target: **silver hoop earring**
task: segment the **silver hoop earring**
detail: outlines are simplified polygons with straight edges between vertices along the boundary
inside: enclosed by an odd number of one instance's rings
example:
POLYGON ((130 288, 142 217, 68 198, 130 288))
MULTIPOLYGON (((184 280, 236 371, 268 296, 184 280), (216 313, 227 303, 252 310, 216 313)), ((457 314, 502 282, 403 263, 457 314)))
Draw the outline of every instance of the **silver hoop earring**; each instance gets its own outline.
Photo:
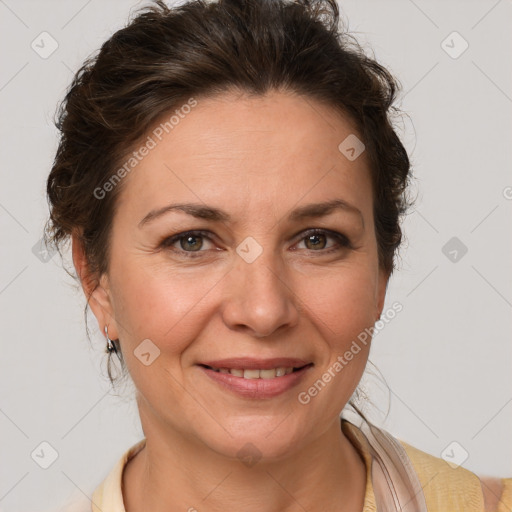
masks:
POLYGON ((107 345, 106 352, 108 353, 117 352, 117 350, 113 341, 113 340, 110 339, 108 335, 108 328, 105 324, 105 329, 104 329, 107 340, 107 345))

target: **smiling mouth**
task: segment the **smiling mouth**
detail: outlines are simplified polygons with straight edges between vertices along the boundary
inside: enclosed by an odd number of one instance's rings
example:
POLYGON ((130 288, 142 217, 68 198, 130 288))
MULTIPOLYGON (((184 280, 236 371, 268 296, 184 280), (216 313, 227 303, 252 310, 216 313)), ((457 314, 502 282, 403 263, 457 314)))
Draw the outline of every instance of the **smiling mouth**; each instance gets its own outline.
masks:
POLYGON ((198 365, 218 373, 231 374, 231 375, 245 379, 271 379, 285 376, 311 366, 313 365, 311 363, 298 367, 279 367, 267 369, 241 369, 217 368, 202 364, 198 365))

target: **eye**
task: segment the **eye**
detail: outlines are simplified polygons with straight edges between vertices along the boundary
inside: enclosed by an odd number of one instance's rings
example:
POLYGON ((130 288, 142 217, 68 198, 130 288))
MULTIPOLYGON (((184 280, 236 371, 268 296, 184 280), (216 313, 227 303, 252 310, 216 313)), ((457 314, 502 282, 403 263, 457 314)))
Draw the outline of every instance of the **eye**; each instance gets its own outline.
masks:
MULTIPOLYGON (((203 231, 190 231, 176 234, 170 237, 166 238, 159 244, 159 248, 165 249, 169 249, 181 256, 190 258, 199 257, 214 246, 209 232, 203 231)), ((314 228, 304 232, 302 237, 299 241, 299 245, 304 243, 305 250, 322 254, 330 253, 352 247, 350 240, 342 234, 337 232, 318 228, 314 228), (329 240, 334 242, 329 245, 329 240)))
POLYGON ((340 233, 332 231, 317 228, 315 229, 308 230, 299 243, 304 243, 305 248, 309 251, 327 253, 345 248, 350 248, 351 246, 349 239, 340 233), (329 239, 334 240, 335 243, 328 246, 329 239))
POLYGON ((195 257, 196 255, 190 253, 200 253, 210 248, 205 246, 205 241, 211 243, 211 240, 207 232, 199 231, 191 231, 189 232, 180 233, 165 239, 159 244, 159 247, 164 248, 169 248, 188 257, 195 257))

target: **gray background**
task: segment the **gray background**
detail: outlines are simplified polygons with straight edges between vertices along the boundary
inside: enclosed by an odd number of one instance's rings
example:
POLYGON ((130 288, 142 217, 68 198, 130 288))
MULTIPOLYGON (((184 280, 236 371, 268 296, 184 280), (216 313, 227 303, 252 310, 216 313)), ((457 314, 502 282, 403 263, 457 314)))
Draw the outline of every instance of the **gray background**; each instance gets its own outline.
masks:
MULTIPOLYGON (((511 370, 512 248, 512 176, 510 172, 512 132, 511 34, 512 5, 511 1, 348 1, 341 4, 351 30, 400 78, 403 86, 400 105, 409 115, 399 129, 414 161, 416 209, 405 221, 406 243, 402 250, 401 269, 390 282, 386 307, 399 300, 404 310, 375 337, 370 358, 390 388, 371 375, 361 383, 375 407, 367 409, 376 423, 413 445, 440 458, 447 450, 469 469, 482 474, 512 477, 512 374, 511 370), (459 56, 466 40, 470 47, 459 56)), ((142 2, 89 0, 57 1, 0 0, 0 42, 3 49, 0 83, 2 187, 0 197, 1 248, 0 293, 2 347, 0 421, 1 432, 0 512, 64 510, 64 503, 75 499, 88 509, 90 495, 125 450, 143 436, 129 386, 118 396, 110 391, 105 370, 104 340, 91 314, 92 347, 86 339, 83 315, 84 298, 64 272, 58 254, 45 263, 34 254, 47 214, 45 183, 57 144, 57 133, 51 122, 57 104, 82 61, 127 20, 130 10, 142 2), (47 31, 59 47, 45 59, 30 46, 39 43, 39 52, 51 50, 52 41, 43 32, 47 31), (59 456, 46 470, 39 465, 51 462, 52 448, 40 444, 47 441, 59 456)))

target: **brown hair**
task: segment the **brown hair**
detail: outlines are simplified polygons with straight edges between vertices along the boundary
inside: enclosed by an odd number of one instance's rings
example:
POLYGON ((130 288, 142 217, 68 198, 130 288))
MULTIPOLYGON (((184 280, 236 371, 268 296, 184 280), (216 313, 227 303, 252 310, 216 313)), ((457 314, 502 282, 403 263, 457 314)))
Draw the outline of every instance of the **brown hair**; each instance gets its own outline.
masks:
POLYGON ((47 183, 50 217, 45 228, 45 241, 60 251, 60 246, 73 232, 78 235, 88 262, 90 274, 96 278, 108 271, 110 231, 117 198, 122 189, 123 180, 100 200, 93 191, 105 184, 128 154, 161 116, 185 103, 191 97, 206 97, 233 90, 254 95, 262 95, 271 90, 287 90, 321 102, 348 115, 357 127, 358 135, 364 142, 372 176, 375 226, 380 266, 391 274, 395 267, 395 256, 402 239, 401 218, 410 205, 406 194, 410 171, 408 156, 392 125, 392 114, 399 112, 393 105, 399 85, 388 71, 365 53, 354 37, 341 27, 338 7, 335 0, 225 0, 213 1, 195 0, 170 8, 159 0, 139 11, 132 21, 103 44, 98 54, 87 59, 76 75, 59 109, 56 125, 60 132, 60 142, 47 183))

